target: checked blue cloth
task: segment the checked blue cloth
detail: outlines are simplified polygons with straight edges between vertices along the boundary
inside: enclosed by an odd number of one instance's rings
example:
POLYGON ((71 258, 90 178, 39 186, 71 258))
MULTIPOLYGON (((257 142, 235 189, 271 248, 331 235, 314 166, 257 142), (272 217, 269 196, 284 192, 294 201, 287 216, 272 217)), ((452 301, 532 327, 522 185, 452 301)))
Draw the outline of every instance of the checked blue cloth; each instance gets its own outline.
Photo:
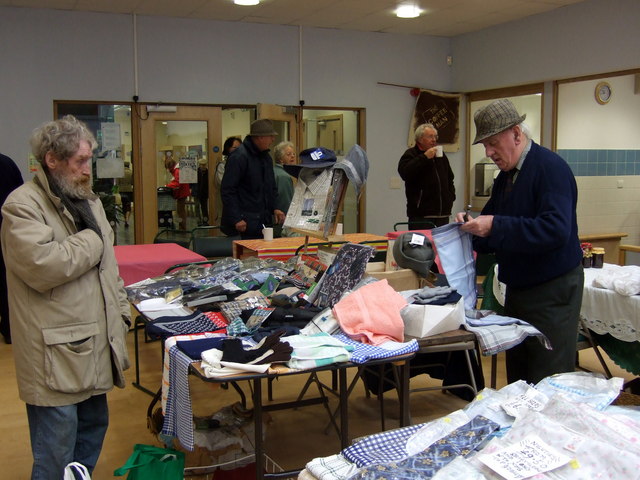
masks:
POLYGON ((190 364, 195 361, 190 358, 175 345, 169 349, 169 384, 164 421, 161 433, 168 436, 177 437, 183 447, 190 451, 194 450, 193 417, 191 400, 188 381, 188 372, 190 364))
POLYGON ((352 339, 343 333, 332 335, 345 344, 355 347, 351 354, 351 361, 357 364, 361 364, 374 359, 381 359, 404 355, 417 352, 419 348, 417 341, 413 340, 404 343, 392 342, 386 342, 394 345, 395 349, 389 349, 369 344, 365 344, 352 339))
POLYGON ((358 466, 361 467, 379 463, 385 463, 400 460, 408 456, 405 446, 410 436, 411 436, 426 424, 418 424, 387 431, 368 436, 348 447, 341 452, 344 457, 358 466))
POLYGON ((494 314, 490 314, 481 318, 476 318, 466 317, 465 329, 475 334, 479 344, 482 355, 492 355, 511 348, 519 344, 529 336, 536 336, 547 349, 551 349, 551 345, 547 337, 529 323, 515 318, 502 316, 494 314))

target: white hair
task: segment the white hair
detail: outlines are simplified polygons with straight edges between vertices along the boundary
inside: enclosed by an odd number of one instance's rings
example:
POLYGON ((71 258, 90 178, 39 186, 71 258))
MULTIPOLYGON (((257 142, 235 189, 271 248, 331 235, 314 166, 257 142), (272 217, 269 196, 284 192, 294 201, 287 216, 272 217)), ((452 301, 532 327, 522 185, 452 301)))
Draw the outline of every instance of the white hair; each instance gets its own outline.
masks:
POLYGON ((429 123, 425 123, 418 126, 415 131, 415 141, 419 143, 419 141, 423 135, 425 130, 428 129, 432 129, 435 133, 437 136, 437 130, 433 124, 429 123))

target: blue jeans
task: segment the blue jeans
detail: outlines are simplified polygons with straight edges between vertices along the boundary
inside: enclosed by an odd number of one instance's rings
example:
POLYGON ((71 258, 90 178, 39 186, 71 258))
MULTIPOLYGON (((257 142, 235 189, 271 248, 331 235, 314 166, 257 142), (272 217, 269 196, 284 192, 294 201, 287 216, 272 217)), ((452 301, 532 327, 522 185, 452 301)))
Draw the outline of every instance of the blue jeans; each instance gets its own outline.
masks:
POLYGON ((108 424, 108 407, 105 393, 91 397, 83 402, 71 405, 56 407, 41 407, 27 404, 27 412, 32 450, 34 460, 31 480, 62 480, 65 466, 70 462, 74 461, 84 464, 91 473, 97 462, 106 432, 108 424))

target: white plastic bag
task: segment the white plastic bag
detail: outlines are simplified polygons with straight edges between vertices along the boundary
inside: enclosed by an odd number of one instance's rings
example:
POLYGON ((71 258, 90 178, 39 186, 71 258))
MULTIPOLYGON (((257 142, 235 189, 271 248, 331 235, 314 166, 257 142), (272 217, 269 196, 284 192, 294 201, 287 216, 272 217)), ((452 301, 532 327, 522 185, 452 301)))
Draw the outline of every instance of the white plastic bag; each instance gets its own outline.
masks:
POLYGON ((83 464, 76 462, 71 462, 65 467, 63 480, 76 480, 76 476, 74 475, 74 471, 78 473, 81 480, 91 480, 91 477, 87 469, 83 464))

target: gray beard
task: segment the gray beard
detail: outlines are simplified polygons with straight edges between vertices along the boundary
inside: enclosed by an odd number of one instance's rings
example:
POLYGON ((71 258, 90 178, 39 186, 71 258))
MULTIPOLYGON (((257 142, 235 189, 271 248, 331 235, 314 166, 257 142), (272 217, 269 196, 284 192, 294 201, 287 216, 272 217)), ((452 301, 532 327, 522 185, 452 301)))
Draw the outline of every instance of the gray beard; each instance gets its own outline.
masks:
POLYGON ((95 197, 95 195, 92 191, 90 181, 85 182, 83 181, 74 181, 56 171, 49 171, 61 192, 69 198, 78 199, 91 199, 95 197))

